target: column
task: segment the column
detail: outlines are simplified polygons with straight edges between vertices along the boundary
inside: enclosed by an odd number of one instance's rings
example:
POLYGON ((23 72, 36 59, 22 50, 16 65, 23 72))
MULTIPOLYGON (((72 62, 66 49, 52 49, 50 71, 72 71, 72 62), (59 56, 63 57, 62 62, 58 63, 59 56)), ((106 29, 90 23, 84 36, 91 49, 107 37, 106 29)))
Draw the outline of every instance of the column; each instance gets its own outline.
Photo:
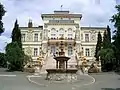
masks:
POLYGON ((67 68, 67 60, 66 62, 66 70, 67 68))
POLYGON ((58 70, 58 61, 56 61, 56 67, 58 70))

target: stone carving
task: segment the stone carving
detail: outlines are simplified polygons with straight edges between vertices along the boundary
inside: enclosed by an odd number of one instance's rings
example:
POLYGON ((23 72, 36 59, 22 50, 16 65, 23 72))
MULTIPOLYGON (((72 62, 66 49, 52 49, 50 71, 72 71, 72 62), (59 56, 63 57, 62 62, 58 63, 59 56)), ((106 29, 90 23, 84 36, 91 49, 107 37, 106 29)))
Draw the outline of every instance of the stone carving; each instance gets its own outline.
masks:
POLYGON ((92 63, 88 71, 88 73, 98 73, 99 71, 99 70, 95 63, 92 63))
POLYGON ((92 41, 96 41, 96 31, 94 30, 90 30, 92 31, 89 31, 90 33, 91 38, 90 36, 91 40, 92 41))
POLYGON ((91 56, 94 56, 95 52, 95 47, 91 48, 91 56))
POLYGON ((28 30, 27 37, 27 41, 32 41, 33 39, 33 35, 32 30, 28 30))
POLYGON ((26 54, 28 55, 32 55, 32 48, 31 47, 27 47, 26 50, 26 54))
POLYGON ((92 33, 91 33, 91 41, 95 41, 96 39, 96 34, 92 33))

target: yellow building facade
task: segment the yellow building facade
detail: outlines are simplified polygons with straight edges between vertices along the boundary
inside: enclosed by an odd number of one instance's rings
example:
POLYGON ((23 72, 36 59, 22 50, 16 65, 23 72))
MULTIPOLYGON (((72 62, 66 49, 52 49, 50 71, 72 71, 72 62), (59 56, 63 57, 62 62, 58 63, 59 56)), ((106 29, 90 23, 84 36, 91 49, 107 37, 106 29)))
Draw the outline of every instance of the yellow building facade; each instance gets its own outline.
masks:
POLYGON ((54 13, 52 14, 41 14, 41 17, 43 21, 43 25, 41 26, 35 27, 32 25, 32 21, 29 21, 28 26, 26 27, 20 27, 22 36, 22 42, 24 53, 32 57, 34 63, 35 62, 36 62, 38 57, 41 56, 42 56, 44 63, 51 63, 48 65, 48 69, 50 67, 54 68, 54 63, 53 57, 58 55, 60 45, 60 41, 62 41, 64 42, 64 46, 65 56, 67 56, 71 58, 70 62, 68 62, 69 67, 74 67, 78 64, 76 58, 76 54, 78 59, 79 59, 80 55, 85 56, 90 65, 95 60, 94 58, 95 50, 97 42, 97 36, 99 31, 100 31, 102 36, 103 36, 103 34, 106 29, 106 27, 82 27, 80 23, 81 22, 82 14, 72 14, 68 11, 54 11, 54 13), (48 60, 49 58, 49 62, 48 60))

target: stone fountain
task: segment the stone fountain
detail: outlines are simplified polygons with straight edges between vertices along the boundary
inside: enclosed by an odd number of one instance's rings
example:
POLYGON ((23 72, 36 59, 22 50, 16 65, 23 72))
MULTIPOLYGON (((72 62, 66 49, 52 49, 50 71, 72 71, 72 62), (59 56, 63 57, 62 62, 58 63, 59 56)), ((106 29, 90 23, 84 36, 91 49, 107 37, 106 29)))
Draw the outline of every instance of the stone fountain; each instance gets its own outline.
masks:
POLYGON ((53 58, 56 60, 56 68, 54 69, 46 69, 47 73, 46 80, 60 81, 65 80, 73 80, 74 78, 74 81, 77 77, 76 73, 77 71, 76 67, 75 69, 69 69, 68 66, 68 61, 70 58, 65 56, 64 47, 63 41, 61 41, 60 46, 60 50, 62 51, 59 52, 59 56, 53 58))

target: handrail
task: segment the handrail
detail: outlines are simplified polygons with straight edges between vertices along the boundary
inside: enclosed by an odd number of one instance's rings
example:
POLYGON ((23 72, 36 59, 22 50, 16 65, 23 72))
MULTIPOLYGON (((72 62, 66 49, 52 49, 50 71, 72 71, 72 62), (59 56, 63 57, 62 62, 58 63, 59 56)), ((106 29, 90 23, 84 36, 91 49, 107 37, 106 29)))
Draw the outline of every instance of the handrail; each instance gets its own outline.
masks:
POLYGON ((44 65, 46 60, 48 56, 48 53, 46 53, 42 61, 42 65, 44 65))
POLYGON ((77 62, 77 66, 78 64, 80 59, 79 58, 78 53, 75 53, 75 57, 77 62))

